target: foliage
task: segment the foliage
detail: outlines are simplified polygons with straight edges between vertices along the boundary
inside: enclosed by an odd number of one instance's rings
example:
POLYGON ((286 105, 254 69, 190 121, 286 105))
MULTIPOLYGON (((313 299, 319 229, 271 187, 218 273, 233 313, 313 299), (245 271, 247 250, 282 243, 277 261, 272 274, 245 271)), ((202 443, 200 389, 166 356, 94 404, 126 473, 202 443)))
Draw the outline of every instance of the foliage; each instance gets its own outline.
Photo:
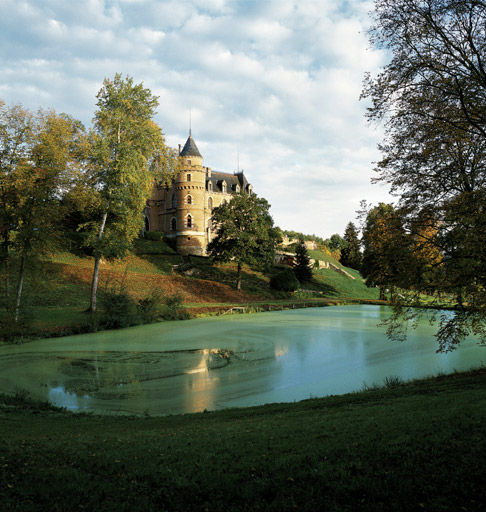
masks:
POLYGON ((237 265, 237 289, 241 289, 241 273, 243 264, 262 270, 269 269, 274 261, 275 249, 281 238, 280 230, 273 227, 273 220, 269 212, 270 206, 266 200, 255 195, 237 194, 232 197, 230 201, 222 204, 213 210, 212 219, 217 231, 216 236, 207 247, 208 254, 217 262, 235 261, 237 265))
POLYGON ((165 320, 180 320, 188 318, 187 312, 184 311, 183 302, 183 296, 179 293, 175 293, 167 296, 163 299, 164 307, 162 313, 162 318, 165 320))
POLYGON ((125 289, 118 290, 112 289, 104 292, 101 297, 100 303, 102 315, 101 316, 100 322, 103 327, 107 329, 114 329, 128 327, 137 323, 137 307, 136 303, 125 289))
POLYGON ((312 280, 312 267, 310 263, 310 257, 304 241, 302 238, 296 248, 295 259, 295 264, 293 270, 298 281, 302 283, 308 281, 312 280))
MULTIPOLYGON (((486 5, 483 1, 421 0, 378 0, 375 5, 374 24, 370 31, 372 45, 389 51, 392 59, 376 77, 366 76, 362 95, 373 101, 368 113, 369 121, 386 121, 385 137, 380 147, 383 156, 377 167, 378 180, 389 184, 393 193, 398 195, 403 227, 415 242, 414 252, 419 261, 416 280, 409 274, 409 285, 416 293, 414 300, 420 306, 419 294, 425 291, 452 297, 462 315, 446 320, 438 332, 439 346, 445 350, 453 348, 466 332, 475 334, 486 341, 478 325, 486 320, 486 263, 484 214, 486 210, 486 5)), ((398 307, 396 321, 401 317, 398 307)))
POLYGON ((394 299, 394 288, 403 284, 404 273, 407 263, 410 259, 408 252, 408 242, 399 215, 391 204, 380 203, 377 207, 372 208, 367 214, 362 239, 364 249, 361 272, 366 281, 366 286, 378 286, 380 290, 380 299, 385 299, 385 289, 389 286, 392 290, 392 299, 394 299))
POLYGON ((349 222, 345 230, 343 239, 347 243, 341 250, 341 257, 340 261, 342 265, 358 270, 360 270, 362 261, 362 256, 360 248, 359 232, 353 222, 349 222))
POLYGON ((329 251, 335 252, 339 251, 342 253, 343 249, 347 246, 347 242, 345 238, 341 237, 340 235, 336 233, 337 234, 333 234, 330 238, 325 240, 324 242, 326 246, 331 250, 329 251))
POLYGON ((89 232, 88 243, 94 248, 95 262, 94 268, 90 310, 96 311, 96 296, 100 259, 122 257, 126 254, 132 242, 140 234, 143 223, 143 211, 155 179, 161 175, 172 175, 177 167, 177 161, 171 152, 166 149, 161 129, 152 121, 158 101, 149 89, 144 88, 142 84, 134 85, 132 78, 122 79, 121 75, 116 74, 114 80, 105 79, 102 87, 97 96, 98 100, 95 115, 95 129, 92 133, 92 163, 90 180, 95 183, 99 209, 98 220, 82 227, 89 232))
POLYGON ((271 277, 270 281, 270 285, 274 290, 289 292, 293 292, 299 288, 300 284, 293 271, 289 267, 277 273, 271 277))
POLYGON ((4 302, 8 313, 16 323, 19 319, 25 276, 29 261, 39 257, 53 249, 61 238, 60 222, 64 213, 60 201, 62 194, 69 190, 76 181, 84 130, 80 123, 65 115, 58 115, 52 110, 40 110, 34 114, 19 105, 8 107, 0 100, 0 220, 0 255, 4 302), (10 296, 14 283, 11 274, 10 257, 14 251, 19 261, 15 283, 15 300, 10 296))
POLYGON ((161 241, 164 239, 164 235, 166 235, 162 232, 154 232, 156 231, 150 232, 151 231, 147 231, 144 233, 144 237, 146 240, 155 241, 161 241))

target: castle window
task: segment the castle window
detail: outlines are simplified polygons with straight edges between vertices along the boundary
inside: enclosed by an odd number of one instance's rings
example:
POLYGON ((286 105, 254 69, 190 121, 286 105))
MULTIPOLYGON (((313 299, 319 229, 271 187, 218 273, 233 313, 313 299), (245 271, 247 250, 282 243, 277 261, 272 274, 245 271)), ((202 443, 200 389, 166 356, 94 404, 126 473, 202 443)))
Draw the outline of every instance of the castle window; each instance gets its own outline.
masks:
POLYGON ((175 217, 172 217, 171 222, 171 229, 172 231, 176 231, 177 229, 177 221, 175 217))
POLYGON ((211 211, 213 208, 213 199, 210 197, 208 200, 208 207, 211 211))
POLYGON ((176 208, 177 206, 177 199, 175 194, 172 195, 171 204, 172 204, 172 208, 176 208))
POLYGON ((187 227, 190 228, 192 227, 192 219, 191 215, 188 215, 187 218, 187 227))
POLYGON ((191 175, 189 172, 186 177, 186 181, 189 182, 191 182, 191 175))
POLYGON ((208 191, 212 192, 213 190, 213 184, 210 180, 208 183, 208 191))
POLYGON ((187 195, 186 198, 186 203, 189 205, 193 204, 192 203, 192 197, 191 195, 187 195))

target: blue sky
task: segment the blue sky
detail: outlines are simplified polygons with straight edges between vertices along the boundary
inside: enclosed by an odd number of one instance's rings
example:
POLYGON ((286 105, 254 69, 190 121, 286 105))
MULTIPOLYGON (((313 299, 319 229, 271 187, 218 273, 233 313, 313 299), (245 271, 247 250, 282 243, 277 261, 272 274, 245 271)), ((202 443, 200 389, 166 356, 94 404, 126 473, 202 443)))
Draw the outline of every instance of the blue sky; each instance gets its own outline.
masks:
POLYGON ((361 199, 374 203, 391 200, 385 187, 371 184, 373 163, 380 157, 376 147, 382 136, 382 128, 367 126, 364 115, 367 104, 358 100, 365 71, 376 73, 385 62, 385 54, 370 49, 365 32, 373 4, 366 0, 19 0, 0 0, 0 97, 9 104, 20 103, 29 108, 48 107, 73 115, 89 127, 95 110, 96 96, 104 77, 112 77, 119 72, 150 88, 160 101, 156 122, 163 128, 168 144, 176 147, 187 139, 191 111, 192 133, 207 166, 219 171, 232 172, 242 168, 258 194, 270 202, 275 223, 283 229, 290 229, 327 238, 336 232, 342 234, 347 223, 354 220, 361 199))

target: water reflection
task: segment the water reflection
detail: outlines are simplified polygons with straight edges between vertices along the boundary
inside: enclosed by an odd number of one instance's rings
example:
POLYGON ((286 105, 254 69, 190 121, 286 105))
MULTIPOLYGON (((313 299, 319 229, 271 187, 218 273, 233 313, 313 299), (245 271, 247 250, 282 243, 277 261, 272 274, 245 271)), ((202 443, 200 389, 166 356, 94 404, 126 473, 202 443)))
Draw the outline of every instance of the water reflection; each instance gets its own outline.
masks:
POLYGON ((73 410, 90 410, 113 413, 160 414, 181 413, 283 401, 293 401, 310 397, 349 392, 374 383, 382 383, 385 377, 395 375, 407 379, 468 368, 486 361, 486 352, 471 340, 450 354, 437 354, 433 328, 426 321, 402 343, 388 341, 377 324, 387 314, 386 309, 374 306, 349 306, 287 311, 231 317, 210 318, 179 322, 170 322, 117 331, 39 341, 19 346, 0 346, 0 391, 9 392, 26 388, 33 396, 73 410))

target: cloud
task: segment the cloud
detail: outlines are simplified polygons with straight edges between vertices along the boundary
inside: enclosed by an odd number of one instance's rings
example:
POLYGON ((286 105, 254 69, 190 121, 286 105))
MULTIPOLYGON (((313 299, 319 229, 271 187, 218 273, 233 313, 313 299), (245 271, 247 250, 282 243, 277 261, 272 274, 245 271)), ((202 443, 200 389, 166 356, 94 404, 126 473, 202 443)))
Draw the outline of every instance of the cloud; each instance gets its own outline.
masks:
POLYGON ((0 5, 0 62, 3 80, 0 84, 0 96, 10 103, 20 102, 32 109, 43 106, 70 113, 89 126, 95 109, 96 95, 104 78, 119 72, 145 84, 161 99, 156 120, 163 128, 168 143, 176 147, 187 138, 190 108, 193 134, 208 166, 221 171, 237 171, 238 160, 258 193, 269 200, 276 223, 281 227, 325 236, 344 231, 345 224, 353 219, 360 200, 390 200, 385 190, 369 184, 374 160, 379 158, 376 147, 382 132, 371 130, 364 122, 365 103, 358 102, 364 71, 376 71, 383 64, 384 54, 369 49, 365 31, 372 2, 357 0, 334 2, 286 0, 247 1, 243 0, 45 0, 1 0, 0 5))

